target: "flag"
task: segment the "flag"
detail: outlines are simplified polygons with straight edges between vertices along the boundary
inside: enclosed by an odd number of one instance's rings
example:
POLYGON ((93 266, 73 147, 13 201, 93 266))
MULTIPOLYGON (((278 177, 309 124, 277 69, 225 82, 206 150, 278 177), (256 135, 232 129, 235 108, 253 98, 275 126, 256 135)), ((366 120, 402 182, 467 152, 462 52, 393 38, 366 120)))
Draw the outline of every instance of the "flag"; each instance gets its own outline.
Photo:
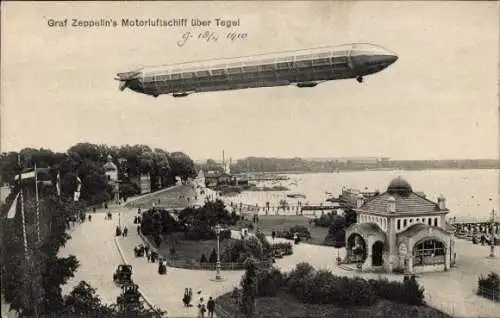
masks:
POLYGON ((57 191, 57 195, 60 196, 61 194, 61 188, 60 181, 61 183, 60 176, 60 172, 58 172, 57 177, 56 185, 57 191))
POLYGON ((74 193, 74 200, 75 202, 79 200, 81 187, 82 186, 82 182, 80 178, 77 175, 77 188, 75 192, 74 193))
POLYGON ((20 192, 18 192, 8 212, 7 217, 9 219, 11 219, 15 217, 17 210, 17 205, 20 192))
POLYGON ((82 184, 82 183, 81 179, 77 176, 77 190, 75 191, 80 192, 82 184))
MULTIPOLYGON (((21 180, 29 179, 31 178, 35 178, 35 170, 31 171, 25 172, 21 174, 21 180)), ((19 175, 16 175, 15 178, 16 181, 19 180, 19 175)))

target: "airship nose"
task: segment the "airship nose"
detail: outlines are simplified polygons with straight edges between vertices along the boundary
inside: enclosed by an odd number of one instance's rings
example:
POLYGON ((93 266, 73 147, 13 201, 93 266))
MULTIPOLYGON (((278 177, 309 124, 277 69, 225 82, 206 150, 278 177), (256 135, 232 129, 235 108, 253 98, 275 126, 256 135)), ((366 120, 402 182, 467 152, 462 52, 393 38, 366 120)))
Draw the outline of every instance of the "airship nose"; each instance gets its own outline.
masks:
POLYGON ((387 62, 389 66, 390 65, 394 63, 398 60, 398 56, 394 54, 391 54, 386 56, 386 64, 387 62))

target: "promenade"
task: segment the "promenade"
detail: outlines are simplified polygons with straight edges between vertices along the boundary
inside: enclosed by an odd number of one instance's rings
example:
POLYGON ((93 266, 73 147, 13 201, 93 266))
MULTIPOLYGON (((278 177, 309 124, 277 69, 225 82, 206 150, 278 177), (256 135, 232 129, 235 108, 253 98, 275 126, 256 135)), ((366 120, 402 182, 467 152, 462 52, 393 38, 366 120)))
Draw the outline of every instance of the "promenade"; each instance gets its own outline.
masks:
MULTIPOLYGON (((66 293, 81 280, 85 280, 93 286, 104 301, 108 303, 116 300, 120 290, 112 281, 112 275, 122 260, 114 241, 115 228, 118 222, 118 212, 121 216, 121 222, 129 228, 129 236, 117 238, 126 261, 133 266, 133 278, 141 290, 154 305, 168 311, 168 317, 196 317, 196 307, 185 308, 181 301, 185 288, 193 288, 193 304, 196 305, 200 296, 206 300, 209 296, 216 297, 238 286, 243 271, 223 271, 224 282, 215 282, 211 280, 215 275, 214 271, 189 270, 168 267, 166 275, 159 275, 157 271, 157 263, 151 264, 144 258, 136 258, 133 252, 133 247, 142 242, 132 221, 138 210, 125 207, 117 207, 113 212, 113 220, 104 220, 104 214, 94 214, 91 222, 86 221, 76 226, 71 232, 72 238, 61 252, 62 255, 75 254, 80 261, 81 265, 74 277, 62 290, 66 293)), ((425 298, 428 304, 455 317, 495 317, 494 313, 500 317, 500 304, 474 295, 478 276, 493 271, 500 272, 500 252, 497 248, 497 259, 486 259, 489 247, 476 245, 464 240, 456 240, 457 266, 446 272, 424 274, 417 279, 425 288, 425 298)), ((345 250, 325 246, 311 245, 302 243, 294 246, 294 254, 277 260, 276 266, 285 271, 292 270, 299 262, 307 262, 318 269, 327 269, 340 276, 371 278, 385 277, 391 280, 403 280, 403 275, 372 274, 363 273, 338 267, 335 261, 338 251, 343 258, 345 250)))

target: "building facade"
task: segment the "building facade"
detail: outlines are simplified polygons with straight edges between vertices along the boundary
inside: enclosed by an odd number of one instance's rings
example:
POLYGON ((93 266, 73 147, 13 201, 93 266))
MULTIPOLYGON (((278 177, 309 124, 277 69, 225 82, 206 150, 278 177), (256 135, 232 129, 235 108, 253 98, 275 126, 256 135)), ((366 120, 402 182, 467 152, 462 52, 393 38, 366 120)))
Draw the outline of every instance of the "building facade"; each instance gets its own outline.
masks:
POLYGON ((397 271, 409 273, 418 273, 430 271, 444 271, 449 269, 454 259, 453 235, 448 231, 445 216, 449 211, 445 205, 445 198, 441 195, 436 203, 415 192, 407 181, 399 177, 392 180, 386 192, 373 197, 367 200, 360 194, 355 210, 357 214, 357 222, 349 227, 346 231, 346 263, 357 263, 362 270, 368 270, 383 269, 388 272, 397 271))
POLYGON ((113 200, 118 203, 119 197, 119 189, 118 174, 118 170, 117 166, 113 163, 111 155, 108 155, 107 160, 107 161, 103 166, 104 171, 107 178, 108 183, 113 187, 113 200))

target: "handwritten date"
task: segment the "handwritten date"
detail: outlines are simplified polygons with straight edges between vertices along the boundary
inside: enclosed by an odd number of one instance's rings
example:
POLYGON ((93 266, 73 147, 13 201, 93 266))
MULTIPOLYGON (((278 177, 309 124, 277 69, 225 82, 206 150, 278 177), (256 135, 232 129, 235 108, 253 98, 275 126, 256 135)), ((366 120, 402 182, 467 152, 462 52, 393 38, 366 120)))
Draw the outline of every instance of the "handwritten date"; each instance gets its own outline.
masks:
POLYGON ((195 40, 204 41, 208 43, 214 43, 220 40, 227 40, 233 42, 240 40, 244 40, 248 37, 248 33, 230 32, 226 33, 221 36, 216 32, 212 31, 204 31, 197 33, 191 32, 189 31, 182 34, 181 39, 177 42, 177 46, 182 47, 192 39, 195 40))

